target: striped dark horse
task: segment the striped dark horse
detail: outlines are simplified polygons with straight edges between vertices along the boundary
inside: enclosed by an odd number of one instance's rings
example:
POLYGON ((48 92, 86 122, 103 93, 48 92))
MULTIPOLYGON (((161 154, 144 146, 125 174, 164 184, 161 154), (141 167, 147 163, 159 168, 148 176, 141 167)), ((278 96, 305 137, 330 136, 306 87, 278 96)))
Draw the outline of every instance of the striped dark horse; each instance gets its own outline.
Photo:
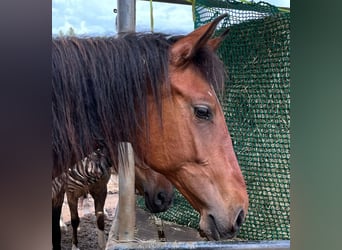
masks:
MULTIPOLYGON (((90 193, 94 200, 95 213, 98 231, 98 244, 100 249, 104 249, 106 243, 104 231, 104 207, 107 194, 107 185, 112 171, 110 157, 99 149, 94 152, 83 159, 74 166, 52 181, 53 221, 53 227, 57 228, 57 222, 60 217, 65 193, 66 193, 71 216, 72 234, 72 249, 78 249, 78 239, 77 232, 80 221, 78 210, 78 200, 90 193)), ((153 213, 163 212, 171 206, 173 198, 173 186, 164 176, 152 170, 147 166, 141 166, 136 163, 136 174, 135 183, 138 194, 144 196, 146 207, 153 213)), ((54 239, 60 241, 60 232, 54 228, 55 232, 54 239)))

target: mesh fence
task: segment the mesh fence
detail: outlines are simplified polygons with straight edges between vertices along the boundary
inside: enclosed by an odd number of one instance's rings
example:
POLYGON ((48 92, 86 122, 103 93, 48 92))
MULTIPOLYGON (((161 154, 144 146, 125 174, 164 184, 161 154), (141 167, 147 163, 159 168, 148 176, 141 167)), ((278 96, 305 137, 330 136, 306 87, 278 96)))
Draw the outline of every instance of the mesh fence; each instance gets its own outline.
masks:
MULTIPOLYGON (((239 2, 223 0, 197 0, 195 7, 195 28, 209 22, 221 14, 228 13, 228 17, 220 23, 217 33, 230 26, 230 32, 218 51, 220 56, 227 66, 228 78, 226 82, 226 92, 221 102, 240 166, 246 181, 250 202, 250 206, 246 220, 241 229, 238 238, 246 240, 290 240, 290 84, 290 14, 279 10, 275 7, 263 2, 257 4, 253 3, 246 4, 239 2)), ((167 211, 158 215, 163 219, 198 229, 199 215, 177 191, 173 207, 167 211)), ((138 205, 143 206, 143 200, 138 200, 138 205)))

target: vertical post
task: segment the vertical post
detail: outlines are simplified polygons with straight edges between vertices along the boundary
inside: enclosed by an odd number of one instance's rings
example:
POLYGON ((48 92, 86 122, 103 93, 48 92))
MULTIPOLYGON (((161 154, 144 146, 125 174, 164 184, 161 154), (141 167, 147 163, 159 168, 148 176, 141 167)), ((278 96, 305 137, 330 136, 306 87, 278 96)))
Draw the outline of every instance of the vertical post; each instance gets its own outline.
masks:
POLYGON ((130 32, 135 32, 136 20, 136 0, 117 0, 117 32, 120 36, 121 33, 130 32))
POLYGON ((122 152, 122 157, 119 157, 119 199, 118 203, 119 207, 118 216, 119 223, 118 232, 118 241, 131 241, 134 239, 135 219, 135 168, 133 150, 131 144, 126 142, 124 142, 119 144, 119 156, 122 152))
POLYGON ((135 169, 134 154, 131 143, 125 142, 121 142, 118 147, 119 153, 119 170, 118 168, 119 196, 118 203, 115 212, 115 214, 109 234, 106 249, 112 249, 117 243, 133 241, 134 239, 135 223, 136 219, 135 202, 135 169))

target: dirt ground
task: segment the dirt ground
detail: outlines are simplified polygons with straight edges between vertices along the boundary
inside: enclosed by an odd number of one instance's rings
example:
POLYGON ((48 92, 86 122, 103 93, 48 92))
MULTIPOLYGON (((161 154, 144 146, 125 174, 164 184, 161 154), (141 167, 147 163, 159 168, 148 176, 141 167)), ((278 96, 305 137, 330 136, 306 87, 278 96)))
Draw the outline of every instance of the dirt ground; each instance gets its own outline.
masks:
MULTIPOLYGON (((163 229, 163 235, 162 239, 158 233, 158 229, 160 229, 160 219, 156 219, 153 215, 141 209, 137 208, 136 221, 136 238, 143 241, 151 240, 160 241, 199 241, 204 239, 200 237, 198 232, 196 230, 171 223, 165 222, 162 221, 163 229)), ((97 249, 97 235, 96 218, 94 212, 94 205, 92 197, 89 194, 88 197, 83 200, 83 209, 79 206, 79 211, 80 223, 78 231, 78 240, 79 242, 78 247, 82 250, 92 250, 97 249)), ((108 191, 105 206, 105 226, 106 240, 108 236, 114 216, 118 200, 118 183, 117 176, 113 175, 112 176, 108 184, 108 191)), ((62 228, 62 249, 64 250, 71 249, 72 233, 72 229, 70 221, 70 214, 66 199, 65 197, 61 217, 68 228, 65 232, 62 228)))

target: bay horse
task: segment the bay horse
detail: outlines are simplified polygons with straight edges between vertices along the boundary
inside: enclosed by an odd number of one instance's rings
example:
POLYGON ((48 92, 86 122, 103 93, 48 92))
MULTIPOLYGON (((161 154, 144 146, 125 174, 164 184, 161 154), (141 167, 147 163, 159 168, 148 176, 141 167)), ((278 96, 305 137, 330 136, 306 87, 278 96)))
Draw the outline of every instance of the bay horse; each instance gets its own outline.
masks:
POLYGON ((52 64, 53 164, 53 176, 60 174, 64 169, 94 150, 94 145, 103 143, 107 146, 116 169, 119 156, 123 157, 122 152, 118 151, 118 143, 125 141, 130 142, 136 155, 152 169, 164 175, 183 195, 200 214, 199 230, 211 240, 227 239, 236 236, 245 218, 248 208, 248 197, 244 180, 236 157, 220 103, 217 94, 223 93, 225 70, 222 62, 215 52, 225 35, 212 38, 217 25, 228 14, 226 14, 184 36, 171 37, 163 34, 128 33, 117 38, 87 38, 65 37, 52 39, 52 64))
MULTIPOLYGON (((95 214, 96 218, 98 243, 99 249, 104 249, 106 244, 104 229, 104 207, 107 194, 107 186, 112 170, 111 168, 112 164, 105 150, 98 149, 94 152, 83 159, 62 175, 55 178, 52 183, 52 213, 53 219, 52 223, 53 233, 53 249, 60 249, 61 245, 61 227, 67 227, 60 218, 65 194, 66 193, 71 218, 72 232, 72 250, 78 250, 78 228, 80 221, 78 210, 78 200, 90 193, 94 200, 95 214)), ((146 165, 142 166, 138 165, 137 158, 135 166, 135 185, 139 195, 144 196, 146 206, 150 212, 155 213, 166 211, 172 204, 174 193, 172 184, 162 175, 154 171, 146 165)))

